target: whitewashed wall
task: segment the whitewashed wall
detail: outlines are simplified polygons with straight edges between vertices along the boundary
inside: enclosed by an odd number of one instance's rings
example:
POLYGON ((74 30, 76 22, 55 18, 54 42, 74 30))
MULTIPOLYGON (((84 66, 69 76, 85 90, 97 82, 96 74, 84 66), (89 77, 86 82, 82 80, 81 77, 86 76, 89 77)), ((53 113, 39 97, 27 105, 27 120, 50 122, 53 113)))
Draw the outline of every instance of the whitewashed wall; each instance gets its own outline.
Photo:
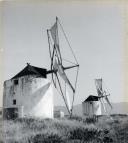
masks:
POLYGON ((18 107, 19 115, 21 117, 23 116, 34 117, 53 118, 53 88, 48 79, 42 78, 36 78, 35 76, 31 75, 27 76, 25 76, 18 78, 18 84, 16 85, 14 85, 14 80, 11 80, 5 81, 4 86, 3 105, 4 108, 14 107, 18 107), (16 105, 13 105, 13 100, 16 99, 16 105))
POLYGON ((102 114, 101 111, 101 105, 100 101, 87 101, 89 102, 84 102, 82 103, 82 107, 83 115, 101 115, 102 114))

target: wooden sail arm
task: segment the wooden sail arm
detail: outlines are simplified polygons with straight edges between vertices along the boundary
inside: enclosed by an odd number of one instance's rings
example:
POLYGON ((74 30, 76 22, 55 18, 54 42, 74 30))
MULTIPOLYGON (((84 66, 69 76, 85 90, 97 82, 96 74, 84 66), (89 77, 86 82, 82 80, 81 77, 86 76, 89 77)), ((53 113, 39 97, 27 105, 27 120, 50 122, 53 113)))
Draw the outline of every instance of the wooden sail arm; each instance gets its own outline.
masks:
POLYGON ((105 94, 107 95, 98 96, 98 98, 103 98, 111 95, 109 94, 105 94))
MULTIPOLYGON (((73 65, 75 66, 64 67, 63 69, 65 70, 70 69, 75 67, 79 67, 79 65, 73 65)), ((56 73, 58 71, 56 70, 48 70, 46 74, 56 73)))
POLYGON ((70 69, 75 67, 79 67, 78 63, 77 65, 66 67, 64 67, 64 70, 70 69))

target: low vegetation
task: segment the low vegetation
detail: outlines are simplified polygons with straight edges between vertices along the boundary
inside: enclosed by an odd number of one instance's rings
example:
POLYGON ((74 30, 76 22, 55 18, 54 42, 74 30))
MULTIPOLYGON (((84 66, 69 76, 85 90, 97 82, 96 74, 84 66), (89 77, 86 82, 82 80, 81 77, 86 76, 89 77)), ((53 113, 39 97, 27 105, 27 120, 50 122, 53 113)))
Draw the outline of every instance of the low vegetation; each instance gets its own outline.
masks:
POLYGON ((111 117, 105 116, 100 116, 97 121, 93 118, 85 117, 73 116, 71 119, 67 117, 62 119, 43 119, 45 120, 39 119, 34 119, 30 118, 18 119, 14 121, 0 121, 0 143, 5 143, 3 142, 10 143, 126 143, 128 140, 128 116, 126 115, 111 115, 111 117))

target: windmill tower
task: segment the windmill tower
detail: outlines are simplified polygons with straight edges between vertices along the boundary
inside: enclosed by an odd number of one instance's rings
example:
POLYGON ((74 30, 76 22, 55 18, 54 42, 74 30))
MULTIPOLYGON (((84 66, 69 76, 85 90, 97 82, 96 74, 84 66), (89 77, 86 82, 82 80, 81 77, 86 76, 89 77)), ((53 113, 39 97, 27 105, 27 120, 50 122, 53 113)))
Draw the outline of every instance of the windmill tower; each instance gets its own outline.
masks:
POLYGON ((107 114, 108 114, 107 107, 106 109, 106 104, 107 104, 108 104, 111 109, 112 109, 112 106, 108 98, 109 95, 110 97, 110 94, 106 94, 108 93, 103 89, 103 80, 101 79, 95 79, 95 83, 97 92, 97 96, 91 95, 83 102, 82 103, 83 115, 102 115, 102 111, 106 112, 104 113, 107 114), (105 100, 106 102, 106 103, 105 105, 105 100), (103 110, 102 109, 103 107, 103 110))
POLYGON ((101 111, 101 104, 99 100, 98 96, 91 95, 89 96, 88 96, 86 100, 83 102, 82 103, 83 116, 84 115, 90 116, 95 115, 101 115, 102 114, 101 111))
POLYGON ((53 91, 51 82, 47 79, 47 70, 42 68, 36 67, 29 64, 27 64, 27 66, 12 78, 10 80, 6 80, 4 83, 4 87, 3 104, 3 118, 6 119, 15 119, 21 117, 30 117, 49 118, 53 118, 53 91))

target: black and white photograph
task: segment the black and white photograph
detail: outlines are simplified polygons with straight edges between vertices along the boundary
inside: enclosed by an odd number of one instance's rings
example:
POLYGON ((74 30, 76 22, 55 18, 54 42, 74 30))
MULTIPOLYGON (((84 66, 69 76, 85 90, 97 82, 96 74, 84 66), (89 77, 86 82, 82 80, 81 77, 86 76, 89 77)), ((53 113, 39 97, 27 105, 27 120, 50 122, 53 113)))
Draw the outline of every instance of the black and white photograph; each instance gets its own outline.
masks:
POLYGON ((98 0, 84 1, 80 0, 62 1, 55 0, 41 1, 29 0, 31 1, 10 1, 0 1, 0 51, 0 143, 128 143, 128 25, 128 2, 119 0, 98 0))

